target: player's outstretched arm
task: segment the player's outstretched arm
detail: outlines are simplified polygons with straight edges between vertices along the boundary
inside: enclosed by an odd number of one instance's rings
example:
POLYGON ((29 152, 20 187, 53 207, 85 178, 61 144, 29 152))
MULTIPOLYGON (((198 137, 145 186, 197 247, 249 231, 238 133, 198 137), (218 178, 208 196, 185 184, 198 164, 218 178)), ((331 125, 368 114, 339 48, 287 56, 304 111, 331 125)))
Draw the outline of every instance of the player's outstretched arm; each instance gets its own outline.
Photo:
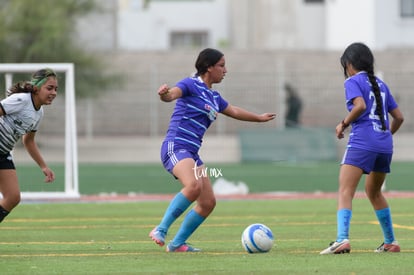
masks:
POLYGON ((182 92, 180 88, 176 87, 169 88, 167 84, 164 84, 160 86, 158 90, 158 95, 160 96, 160 100, 161 100, 165 102, 170 102, 182 96, 182 92))
POLYGON ((272 120, 276 117, 276 113, 268 113, 258 114, 251 112, 239 107, 235 106, 229 104, 227 108, 223 111, 223 114, 238 120, 254 122, 266 122, 272 120))

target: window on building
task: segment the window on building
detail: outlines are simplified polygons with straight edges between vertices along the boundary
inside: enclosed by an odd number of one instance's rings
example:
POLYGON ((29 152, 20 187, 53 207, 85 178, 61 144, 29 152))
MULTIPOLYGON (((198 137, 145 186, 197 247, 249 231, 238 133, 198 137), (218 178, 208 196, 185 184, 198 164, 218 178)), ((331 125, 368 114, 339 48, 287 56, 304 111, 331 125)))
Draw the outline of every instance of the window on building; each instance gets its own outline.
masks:
POLYGON ((319 3, 323 4, 324 2, 324 0, 304 0, 304 1, 307 5, 309 3, 310 4, 315 3, 319 3))
POLYGON ((414 17, 414 0, 400 0, 401 16, 404 17, 414 17))
POLYGON ((172 49, 189 48, 194 48, 207 47, 208 45, 208 33, 203 31, 189 32, 179 32, 175 31, 177 32, 171 32, 170 37, 170 45, 172 49))

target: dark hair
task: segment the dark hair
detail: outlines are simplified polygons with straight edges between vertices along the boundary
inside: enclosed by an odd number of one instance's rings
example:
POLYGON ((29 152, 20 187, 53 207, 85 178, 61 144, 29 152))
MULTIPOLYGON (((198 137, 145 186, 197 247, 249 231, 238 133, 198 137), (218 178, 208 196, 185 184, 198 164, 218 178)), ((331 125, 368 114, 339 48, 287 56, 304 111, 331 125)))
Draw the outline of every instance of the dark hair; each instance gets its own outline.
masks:
POLYGON ((357 71, 363 71, 367 72, 369 81, 372 87, 375 96, 376 104, 376 108, 375 113, 379 116, 381 123, 383 132, 386 128, 383 110, 383 104, 380 91, 374 71, 374 57, 369 47, 362 43, 353 43, 346 48, 343 54, 340 59, 341 64, 343 68, 345 77, 348 77, 346 69, 347 65, 351 64, 357 71))
POLYGON ((207 48, 202 51, 199 54, 195 64, 196 70, 197 68, 196 76, 198 76, 202 75, 207 72, 208 68, 215 65, 224 55, 224 54, 217 50, 215 49, 207 48))
POLYGON ((7 96, 8 96, 14 93, 30 93, 34 92, 34 88, 35 86, 40 87, 45 83, 49 76, 50 77, 57 77, 56 73, 51 69, 50 68, 46 68, 35 72, 32 76, 31 81, 23 81, 15 83, 14 85, 7 90, 7 96))

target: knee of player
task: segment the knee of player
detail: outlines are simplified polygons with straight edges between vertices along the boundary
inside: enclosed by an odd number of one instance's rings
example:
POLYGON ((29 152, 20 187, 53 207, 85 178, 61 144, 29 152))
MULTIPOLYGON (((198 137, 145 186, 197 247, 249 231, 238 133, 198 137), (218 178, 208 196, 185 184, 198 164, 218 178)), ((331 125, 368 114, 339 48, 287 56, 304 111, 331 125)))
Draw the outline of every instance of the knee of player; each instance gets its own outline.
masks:
POLYGON ((365 192, 367 196, 370 200, 375 200, 379 199, 383 197, 381 190, 381 189, 376 190, 366 189, 365 188, 365 192))
POLYGON ((191 181, 193 182, 183 183, 185 187, 183 188, 187 191, 184 193, 186 193, 191 197, 195 199, 200 195, 202 190, 201 186, 198 181, 191 181))
POLYGON ((20 192, 16 192, 18 193, 8 194, 10 195, 6 197, 5 196, 3 200, 5 205, 5 209, 6 207, 8 211, 10 211, 14 208, 19 204, 21 200, 21 196, 20 192))
POLYGON ((209 198, 204 198, 201 200, 197 200, 197 204, 199 208, 199 212, 201 216, 207 217, 214 209, 216 205, 216 199, 213 197, 209 198))
POLYGON ((216 201, 215 197, 213 197, 207 200, 203 203, 205 207, 206 208, 212 210, 214 209, 216 205, 216 201))

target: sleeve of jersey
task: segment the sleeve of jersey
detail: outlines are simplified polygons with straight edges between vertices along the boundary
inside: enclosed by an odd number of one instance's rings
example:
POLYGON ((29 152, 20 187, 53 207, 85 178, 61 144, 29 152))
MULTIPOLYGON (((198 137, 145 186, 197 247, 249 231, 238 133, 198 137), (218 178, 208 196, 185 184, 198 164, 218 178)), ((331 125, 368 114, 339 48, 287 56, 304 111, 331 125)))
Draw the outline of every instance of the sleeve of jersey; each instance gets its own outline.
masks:
POLYGON ((11 114, 17 112, 19 112, 25 106, 24 101, 25 101, 24 97, 21 96, 16 94, 17 95, 10 96, 1 101, 1 103, 3 110, 5 113, 6 114, 11 114))
POLYGON ((42 108, 41 113, 41 115, 39 119, 34 126, 32 132, 37 132, 41 121, 42 120, 44 115, 43 110, 42 108))
POLYGON ((389 91, 387 86, 386 90, 387 88, 387 93, 388 97, 387 102, 387 110, 390 111, 391 111, 397 108, 398 106, 398 105, 391 93, 389 91))
POLYGON ((219 101, 218 103, 219 107, 219 111, 220 113, 224 111, 227 107, 229 104, 225 99, 220 96, 219 97, 219 101))
POLYGON ((354 79, 350 78, 346 80, 344 84, 345 92, 345 97, 347 101, 349 101, 355 98, 361 96, 362 98, 362 92, 358 84, 354 79))
POLYGON ((190 78, 186 78, 178 82, 175 86, 181 89, 182 93, 182 97, 185 97, 190 95, 190 90, 189 88, 191 79, 190 78))

